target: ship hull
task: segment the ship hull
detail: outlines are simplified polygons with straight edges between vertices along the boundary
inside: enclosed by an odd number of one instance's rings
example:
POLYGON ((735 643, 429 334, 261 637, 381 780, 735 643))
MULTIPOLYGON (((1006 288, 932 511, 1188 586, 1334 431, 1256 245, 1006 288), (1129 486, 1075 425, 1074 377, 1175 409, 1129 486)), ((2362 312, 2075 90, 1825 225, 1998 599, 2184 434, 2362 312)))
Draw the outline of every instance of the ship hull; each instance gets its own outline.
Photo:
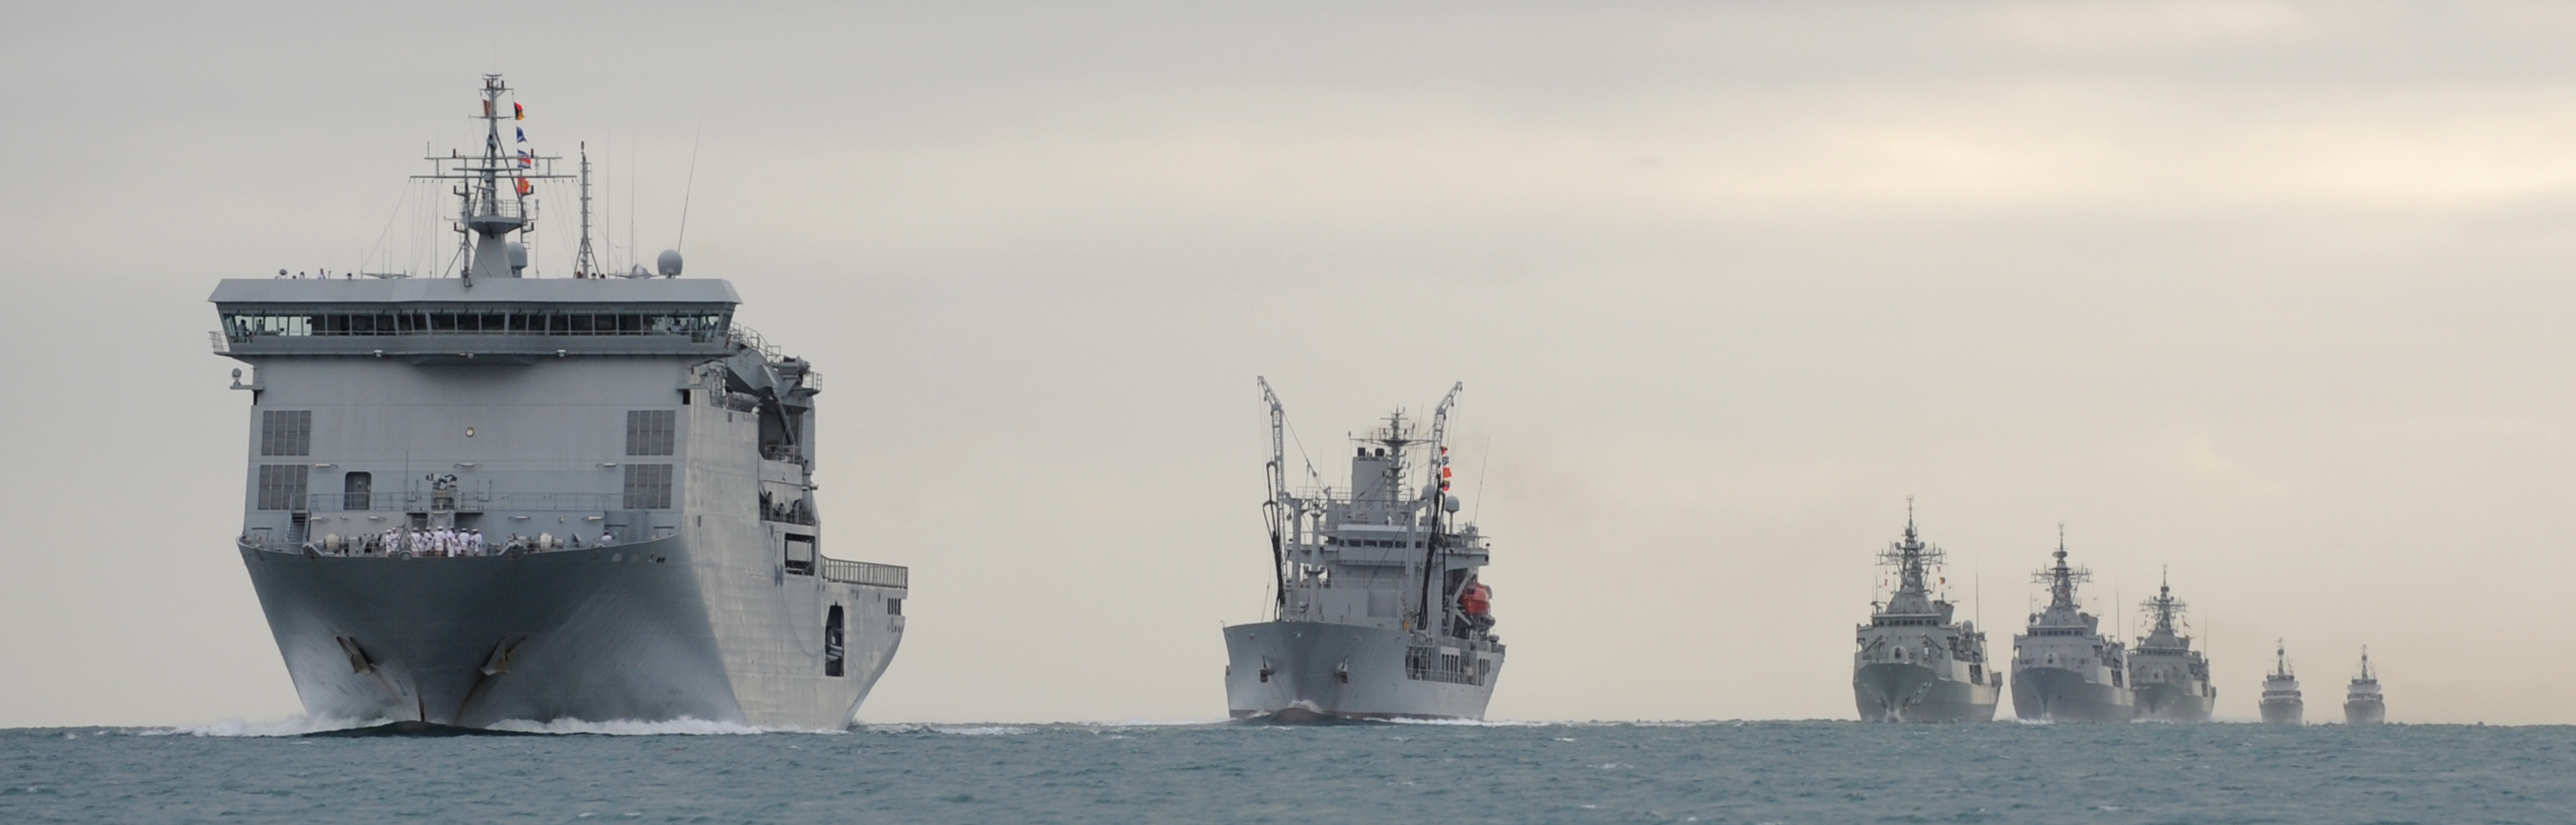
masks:
POLYGON ((1991 722, 2000 697, 1999 687, 1945 679, 1929 668, 1913 664, 1877 663, 1856 669, 1853 684, 1858 712, 1862 721, 1909 722, 1991 722))
POLYGON ((751 600, 732 570, 694 565, 687 541, 677 535, 603 549, 463 558, 347 557, 239 548, 303 705, 309 714, 356 720, 395 719, 477 728, 508 720, 659 721, 693 719, 766 726, 834 729, 843 728, 889 662, 900 639, 902 617, 849 608, 870 602, 853 584, 781 578, 774 589, 816 591, 751 600), (844 676, 825 676, 823 621, 802 616, 806 601, 844 606, 844 676), (812 667, 781 666, 810 652, 812 667))
POLYGON ((1229 660, 1225 678, 1230 716, 1237 719, 1268 717, 1284 721, 1330 718, 1355 719, 1482 719, 1503 662, 1502 650, 1476 650, 1462 640, 1424 637, 1385 628, 1320 622, 1265 622, 1224 627, 1229 660), (1471 662, 1450 678, 1417 678, 1408 671, 1408 651, 1454 649, 1471 662))
POLYGON ((2017 718, 2027 721, 2077 722, 2126 722, 2135 716, 2135 695, 2128 689, 2090 681, 2077 672, 2060 668, 2037 667, 2015 671, 2011 684, 2017 718))
POLYGON ((2385 707, 2383 701, 2348 701, 2344 707, 2346 723, 2350 725, 2370 725, 2383 724, 2385 720, 2385 707))
POLYGON ((2295 725, 2303 724, 2303 703, 2297 700, 2264 700, 2260 706, 2261 720, 2266 724, 2295 725))
POLYGON ((2165 683, 2146 683, 2136 689, 2134 706, 2136 718, 2143 720, 2192 723, 2209 721, 2213 711, 2213 702, 2210 698, 2197 693, 2187 684, 2165 683))

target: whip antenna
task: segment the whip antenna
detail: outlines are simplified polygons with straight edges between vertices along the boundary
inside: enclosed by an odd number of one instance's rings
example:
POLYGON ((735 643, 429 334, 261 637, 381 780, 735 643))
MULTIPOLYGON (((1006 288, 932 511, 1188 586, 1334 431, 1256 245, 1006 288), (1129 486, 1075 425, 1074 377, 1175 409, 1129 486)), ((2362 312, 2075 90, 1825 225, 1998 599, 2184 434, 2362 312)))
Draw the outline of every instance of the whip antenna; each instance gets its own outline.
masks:
POLYGON ((694 173, 699 147, 702 143, 703 127, 703 116, 693 140, 692 155, 686 184, 684 188, 683 211, 679 228, 679 236, 675 240, 674 249, 684 249, 685 230, 688 216, 690 196, 693 192, 694 173))

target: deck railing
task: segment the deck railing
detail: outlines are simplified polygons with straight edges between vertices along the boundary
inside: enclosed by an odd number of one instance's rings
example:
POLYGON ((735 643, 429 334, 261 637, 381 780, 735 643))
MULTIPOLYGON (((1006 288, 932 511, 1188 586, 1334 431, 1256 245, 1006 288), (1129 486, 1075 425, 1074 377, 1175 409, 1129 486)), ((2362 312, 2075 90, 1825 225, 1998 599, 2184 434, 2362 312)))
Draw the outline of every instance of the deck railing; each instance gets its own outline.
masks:
POLYGON ((908 567, 852 561, 823 557, 818 560, 822 576, 828 580, 846 583, 908 589, 908 567))
POLYGON ((627 510, 624 493, 489 492, 461 490, 451 493, 428 491, 396 491, 361 493, 343 492, 309 492, 301 510, 316 512, 384 511, 388 512, 501 511, 566 512, 627 510))

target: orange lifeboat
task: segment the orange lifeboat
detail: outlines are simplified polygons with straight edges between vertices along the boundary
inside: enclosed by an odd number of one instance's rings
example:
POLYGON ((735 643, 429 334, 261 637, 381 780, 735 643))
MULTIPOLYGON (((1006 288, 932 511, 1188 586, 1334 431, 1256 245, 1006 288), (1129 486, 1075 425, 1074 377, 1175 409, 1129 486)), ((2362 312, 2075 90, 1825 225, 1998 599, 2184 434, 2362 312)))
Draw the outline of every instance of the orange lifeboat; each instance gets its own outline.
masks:
POLYGON ((1462 611, 1471 616, 1479 616, 1487 614, 1490 610, 1491 592, 1490 588, 1480 583, 1469 586, 1460 596, 1460 604, 1462 611))

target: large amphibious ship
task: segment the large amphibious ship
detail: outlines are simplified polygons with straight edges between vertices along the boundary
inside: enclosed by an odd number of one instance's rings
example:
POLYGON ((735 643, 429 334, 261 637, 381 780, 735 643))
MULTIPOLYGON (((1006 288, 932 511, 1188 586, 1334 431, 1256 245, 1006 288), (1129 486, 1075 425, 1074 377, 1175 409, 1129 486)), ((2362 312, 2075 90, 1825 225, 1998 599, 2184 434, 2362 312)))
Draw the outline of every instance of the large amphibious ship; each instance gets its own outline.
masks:
POLYGON ((1291 490, 1286 477, 1283 407, 1264 379, 1260 384, 1270 417, 1269 499, 1264 503, 1274 575, 1272 620, 1223 628, 1229 659, 1224 678, 1232 717, 1277 720, 1423 718, 1481 719, 1507 652, 1490 613, 1491 589, 1478 581, 1478 570, 1489 562, 1489 543, 1474 524, 1458 524, 1459 499, 1448 492, 1451 473, 1445 439, 1448 415, 1462 386, 1454 386, 1432 414, 1426 437, 1399 412, 1357 442, 1347 489, 1324 487, 1309 466, 1310 487, 1291 490))
POLYGON ((531 229, 534 185, 554 159, 504 151, 499 123, 519 111, 498 74, 482 86, 483 151, 433 159, 435 179, 455 181, 461 266, 450 276, 223 280, 212 295, 222 320, 217 352, 250 365, 250 419, 243 529, 236 542, 303 705, 313 715, 484 726, 507 720, 697 720, 808 728, 843 728, 897 651, 908 570, 826 557, 814 497, 816 372, 732 323, 739 298, 727 281, 679 276, 677 252, 616 278, 594 272, 586 221, 574 278, 528 279, 519 234, 531 229))
POLYGON ((2285 644, 2276 642, 2276 669, 2265 678, 2260 703, 2261 718, 2264 723, 2296 725, 2303 723, 2303 699, 2301 689, 2293 671, 2287 660, 2285 644))
POLYGON ((1875 606, 1870 622, 1857 628, 1853 683, 1858 711, 1863 721, 1990 722, 2000 695, 2002 676, 1987 669, 1984 633, 1971 622, 1954 621, 1954 603, 1933 597, 1927 584, 1928 570, 1944 560, 1944 551, 1919 539, 1909 503, 1908 521, 1902 538, 1880 552, 1881 564, 1898 568, 1897 589, 1886 602, 1875 606))
POLYGON ((2179 722, 2201 722, 2209 720, 2217 697, 2204 654, 2191 649, 2192 638, 2177 629, 2187 605, 2172 596, 2169 581, 2160 584, 2159 595, 2142 603, 2153 621, 2149 634, 2140 639, 2130 655, 2130 683, 2135 691, 2135 711, 2139 719, 2179 722))
POLYGON ((2381 689, 2365 647, 2362 652, 2359 671, 2349 684, 2346 702, 2344 706, 2346 721, 2348 725, 2372 725, 2385 723, 2385 707, 2381 689))
POLYGON ((2053 566, 2035 573, 2035 581, 2049 586, 2051 602, 2042 612, 2031 614, 2026 633, 2015 637, 2015 661, 2011 684, 2016 714, 2021 719, 2035 721, 2128 721, 2133 718, 2135 697, 2126 680, 2125 652, 2122 643, 2099 632, 2098 617, 2081 611, 2076 595, 2076 585, 2090 580, 2089 570, 2068 566, 2062 531, 2053 566))

